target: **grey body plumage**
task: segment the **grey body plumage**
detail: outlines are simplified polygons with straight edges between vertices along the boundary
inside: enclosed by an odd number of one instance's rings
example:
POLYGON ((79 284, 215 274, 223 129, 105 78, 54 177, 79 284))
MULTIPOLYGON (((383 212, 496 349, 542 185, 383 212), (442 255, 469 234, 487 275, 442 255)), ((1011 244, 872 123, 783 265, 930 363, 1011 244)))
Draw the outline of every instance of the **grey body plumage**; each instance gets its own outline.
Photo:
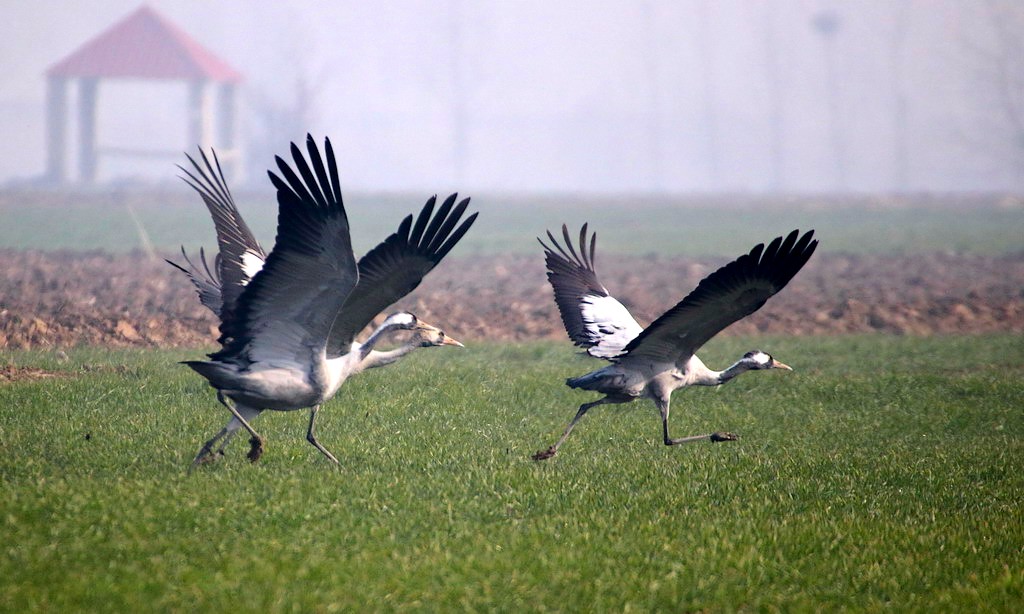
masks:
POLYGON ((435 212, 436 196, 429 199, 416 218, 407 215, 396 232, 359 260, 355 259, 331 141, 325 140, 325 162, 311 137, 307 138, 308 163, 298 146, 290 146, 295 170, 280 157, 276 158, 279 174, 268 172, 277 192, 279 211, 276 244, 269 254, 264 252, 238 213, 219 166, 202 153, 202 166, 190 157, 195 173, 183 168, 187 182, 201 195, 215 223, 219 248, 212 269, 201 252, 198 266, 185 255, 187 267, 172 263, 190 277, 203 304, 220 317, 220 349, 206 360, 184 362, 218 390, 218 399, 232 412, 232 420, 200 449, 191 467, 215 457, 214 446, 221 441, 220 454, 240 427, 252 435, 251 461, 262 455, 263 441, 249 423, 264 410, 288 411, 311 408, 306 439, 334 463, 338 461, 314 436, 314 420, 321 404, 332 397, 349 377, 369 368, 391 364, 417 347, 461 344, 407 311, 392 314, 361 344, 355 338, 382 310, 416 288, 425 275, 452 249, 476 220, 476 212, 462 220, 470 199, 456 203, 457 195, 451 195, 435 212), (409 340, 399 348, 384 352, 373 349, 377 343, 398 329, 413 331, 409 340))
POLYGON ((640 327, 624 307, 598 281, 594 265, 596 234, 588 236, 586 223, 580 233, 578 254, 566 226, 562 225, 564 248, 549 231, 550 247, 543 241, 548 275, 562 319, 571 340, 592 355, 611 361, 611 365, 565 381, 569 387, 605 394, 604 398, 582 404, 556 444, 533 455, 534 460, 543 460, 555 455, 578 421, 594 406, 625 403, 641 398, 651 398, 661 413, 664 444, 669 445, 705 440, 716 442, 737 439, 727 431, 672 439, 668 426, 671 392, 692 385, 718 386, 746 371, 790 367, 755 349, 723 371, 710 370, 694 353, 725 327, 759 309, 770 297, 782 289, 807 262, 817 246, 812 230, 802 235, 796 230, 767 244, 756 245, 751 251, 704 278, 691 293, 646 328, 640 327), (593 305, 599 302, 606 308, 595 313, 593 305))

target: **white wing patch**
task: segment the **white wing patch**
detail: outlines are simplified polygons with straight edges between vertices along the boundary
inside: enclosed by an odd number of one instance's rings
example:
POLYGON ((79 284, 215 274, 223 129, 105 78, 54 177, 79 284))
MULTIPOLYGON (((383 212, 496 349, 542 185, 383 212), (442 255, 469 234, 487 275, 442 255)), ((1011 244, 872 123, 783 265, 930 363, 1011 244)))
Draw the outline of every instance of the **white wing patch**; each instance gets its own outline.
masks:
POLYGON ((590 355, 602 358, 612 358, 621 354, 623 349, 636 337, 641 333, 643 329, 620 302, 612 296, 587 295, 580 300, 580 311, 588 336, 595 345, 587 350, 590 355))
POLYGON ((246 250, 242 257, 242 270, 246 277, 242 282, 243 286, 248 284, 263 267, 266 262, 256 253, 246 250))

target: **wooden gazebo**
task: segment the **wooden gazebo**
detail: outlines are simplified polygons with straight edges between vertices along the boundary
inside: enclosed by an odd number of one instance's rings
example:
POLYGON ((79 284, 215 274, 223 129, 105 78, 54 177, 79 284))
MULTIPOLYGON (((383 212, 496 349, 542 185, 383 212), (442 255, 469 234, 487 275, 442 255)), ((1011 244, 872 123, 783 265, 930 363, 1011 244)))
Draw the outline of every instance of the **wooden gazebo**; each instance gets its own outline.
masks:
POLYGON ((78 141, 77 145, 78 177, 84 183, 95 182, 99 158, 105 155, 148 157, 172 152, 149 149, 104 148, 96 142, 96 114, 100 81, 106 79, 181 80, 188 88, 187 132, 189 145, 215 146, 226 171, 237 177, 242 165, 237 132, 237 91, 242 75, 148 6, 143 6, 50 67, 47 71, 47 178, 54 183, 65 183, 69 178, 67 165, 69 84, 77 84, 78 141))

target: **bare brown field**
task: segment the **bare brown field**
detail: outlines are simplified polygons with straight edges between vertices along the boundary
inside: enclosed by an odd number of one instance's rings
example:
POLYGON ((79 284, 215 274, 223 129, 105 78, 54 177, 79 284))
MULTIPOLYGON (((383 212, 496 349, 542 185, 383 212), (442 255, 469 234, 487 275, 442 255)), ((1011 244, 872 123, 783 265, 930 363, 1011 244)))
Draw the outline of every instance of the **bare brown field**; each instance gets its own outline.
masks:
MULTIPOLYGON (((792 283, 756 314, 730 327, 725 334, 824 335, 871 332, 914 335, 1024 332, 1024 254, 989 256, 945 253, 905 256, 871 256, 818 253, 792 283)), ((99 253, 4 250, 0 254, 0 346, 13 349, 70 347, 84 345, 159 347, 210 346, 217 337, 215 318, 202 307, 185 277, 162 261, 148 260, 142 254, 114 255, 99 253)), ((410 310, 458 338, 469 341, 496 340, 566 339, 544 273, 540 255, 451 259, 429 275, 419 289, 394 307, 410 310)), ((724 260, 617 256, 597 263, 604 283, 645 325, 680 299, 724 260)))

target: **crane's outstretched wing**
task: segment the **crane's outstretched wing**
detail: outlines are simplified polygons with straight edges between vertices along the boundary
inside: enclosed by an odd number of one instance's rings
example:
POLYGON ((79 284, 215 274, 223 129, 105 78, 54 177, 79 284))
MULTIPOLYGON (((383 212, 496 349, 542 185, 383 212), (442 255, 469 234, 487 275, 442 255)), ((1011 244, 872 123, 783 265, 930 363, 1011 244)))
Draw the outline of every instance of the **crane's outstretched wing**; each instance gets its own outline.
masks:
POLYGON ((471 199, 467 198, 455 205, 457 194, 451 194, 434 214, 436 196, 430 197, 413 223, 413 215, 409 215, 402 221, 397 231, 367 253, 358 263, 359 281, 345 302, 332 328, 328 348, 328 357, 347 354, 356 335, 380 312, 415 289, 426 274, 436 266, 465 234, 479 215, 475 212, 458 225, 471 199))
POLYGON ((655 321, 627 346, 624 359, 640 358, 645 360, 684 362, 706 342, 729 325, 756 311, 772 296, 781 290, 807 262, 815 250, 818 240, 812 240, 813 229, 798 238, 799 230, 794 230, 784 239, 778 236, 765 249, 764 244, 758 244, 749 253, 722 267, 702 280, 691 293, 655 321))
POLYGON ((312 136, 307 136, 308 164, 299 148, 293 142, 291 151, 297 175, 281 157, 275 157, 282 178, 272 172, 267 172, 277 191, 279 211, 276 243, 265 264, 239 296, 235 318, 221 322, 222 351, 210 356, 216 360, 244 362, 293 360, 303 366, 308 365, 312 352, 324 349, 335 316, 358 281, 358 272, 351 244, 348 219, 343 205, 335 156, 329 139, 325 139, 326 169, 312 136))
POLYGON ((594 267, 596 233, 591 234, 589 248, 587 241, 587 223, 581 227, 579 242, 579 255, 575 250, 566 226, 562 226, 564 241, 568 251, 560 245, 551 232, 547 233, 553 247, 549 247, 543 240, 537 238, 544 248, 548 279, 554 290, 555 300, 570 339, 578 346, 587 348, 587 352, 593 356, 610 359, 620 355, 624 349, 643 329, 621 303, 608 293, 607 289, 599 282, 594 267))
POLYGON ((167 263, 186 274, 196 288, 201 304, 209 309, 220 318, 222 304, 221 291, 221 281, 217 273, 220 256, 216 256, 213 270, 209 266, 203 248, 200 249, 198 262, 202 265, 202 269, 189 258, 183 246, 181 251, 188 269, 169 259, 164 259, 167 263))
POLYGON ((238 297, 252 278, 262 267, 266 259, 265 252, 239 213, 226 183, 216 152, 212 150, 213 164, 201 148, 202 167, 191 155, 185 154, 194 169, 195 174, 179 164, 179 168, 185 175, 181 178, 201 196, 214 222, 219 251, 215 259, 213 275, 202 253, 201 258, 206 275, 203 279, 196 276, 203 274, 185 255, 190 270, 186 270, 172 262, 171 264, 186 272, 197 287, 202 304, 209 308, 223 320, 233 318, 238 297))

